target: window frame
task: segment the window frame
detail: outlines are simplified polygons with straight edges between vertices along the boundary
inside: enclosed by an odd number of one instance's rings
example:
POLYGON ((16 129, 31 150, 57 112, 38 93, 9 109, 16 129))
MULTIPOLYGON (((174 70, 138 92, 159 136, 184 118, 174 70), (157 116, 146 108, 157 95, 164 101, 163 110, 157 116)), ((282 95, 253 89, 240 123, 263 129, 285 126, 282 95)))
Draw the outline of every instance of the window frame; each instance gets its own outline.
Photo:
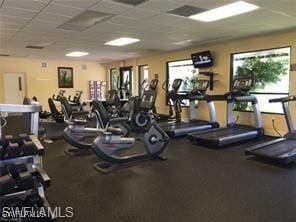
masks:
MULTIPOLYGON (((109 77, 110 81, 109 86, 109 90, 112 90, 112 69, 114 71, 115 70, 117 74, 117 77, 119 75, 118 70, 117 68, 109 68, 109 77)), ((116 87, 115 91, 116 89, 117 91, 117 86, 116 87)), ((117 83, 115 84, 117 85, 117 83)))
MULTIPOLYGON (((289 51, 290 57, 288 73, 289 77, 288 93, 274 93, 256 92, 249 92, 253 95, 285 95, 289 96, 290 94, 290 88, 291 84, 290 79, 291 69, 290 71, 291 59, 292 55, 291 57, 292 46, 282 46, 280 47, 268 48, 253 50, 236 52, 230 54, 230 75, 229 86, 229 90, 232 90, 233 74, 233 61, 234 55, 238 54, 258 52, 271 50, 288 48, 290 49, 290 53, 289 51)), ((285 115, 283 111, 283 113, 278 113, 259 111, 263 114, 277 115, 281 115, 281 116, 285 115)), ((249 113, 254 111, 244 110, 234 110, 232 111, 239 112, 245 112, 249 113)))
MULTIPOLYGON (((168 91, 169 79, 169 63, 174 62, 178 62, 182 61, 191 60, 191 58, 182 58, 184 59, 180 59, 174 60, 166 61, 166 94, 167 96, 168 91)), ((189 105, 181 105, 182 108, 189 108, 189 105)), ((170 106, 168 104, 168 97, 166 96, 166 106, 170 106)), ((193 64, 192 66, 194 67, 193 64)))

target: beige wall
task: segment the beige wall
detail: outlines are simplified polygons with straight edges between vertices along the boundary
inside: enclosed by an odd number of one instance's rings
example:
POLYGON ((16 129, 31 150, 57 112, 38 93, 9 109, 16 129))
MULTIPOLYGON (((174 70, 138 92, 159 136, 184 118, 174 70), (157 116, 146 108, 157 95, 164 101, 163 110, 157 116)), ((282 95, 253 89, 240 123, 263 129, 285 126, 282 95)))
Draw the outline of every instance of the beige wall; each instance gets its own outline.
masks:
POLYGON ((89 98, 88 80, 106 80, 105 72, 102 66, 96 62, 74 61, 67 60, 63 61, 59 60, 40 60, 36 59, 16 58, 12 58, 0 58, 0 102, 4 102, 3 77, 3 73, 20 73, 18 72, 26 73, 27 85, 27 96, 31 97, 36 96, 45 109, 48 109, 47 103, 47 99, 58 92, 58 82, 57 67, 73 67, 74 79, 74 89, 66 89, 67 96, 70 95, 74 95, 75 90, 81 90, 84 92, 83 97, 84 100, 89 98), (48 64, 47 68, 41 68, 41 62, 47 62, 48 64), (83 64, 87 65, 87 69, 83 71, 82 66, 83 64))
MULTIPOLYGON (((166 78, 166 62, 169 61, 190 58, 190 54, 198 51, 211 50, 214 56, 215 64, 211 69, 213 72, 218 74, 215 78, 214 91, 208 91, 209 94, 218 94, 223 93, 229 90, 230 72, 230 55, 231 53, 255 50, 272 48, 288 46, 292 46, 291 57, 291 63, 296 63, 296 48, 295 50, 296 42, 296 31, 290 32, 256 37, 210 45, 179 51, 172 52, 159 55, 128 60, 121 62, 117 62, 104 64, 106 75, 108 75, 108 70, 111 68, 117 68, 121 65, 130 66, 130 65, 134 67, 134 73, 137 74, 138 66, 144 64, 149 64, 149 78, 153 78, 154 74, 159 74, 159 79, 161 84, 166 78)), ((282 115, 270 115, 264 114, 263 117, 264 126, 268 134, 274 134, 271 119, 275 117, 275 122, 278 130, 284 133, 287 131, 284 118, 282 115)), ((222 102, 217 102, 216 105, 218 122, 225 124, 226 120, 225 117, 226 105, 222 102)), ((159 85, 159 92, 157 102, 157 108, 160 112, 167 113, 167 108, 165 105, 165 94, 159 85)), ((243 123, 246 124, 252 122, 252 114, 248 113, 235 113, 235 116, 239 115, 239 123, 243 123)), ((296 80, 295 72, 290 72, 290 94, 296 94, 296 84, 294 84, 296 80)), ((204 103, 198 110, 200 118, 204 119, 208 119, 207 109, 204 103)), ((187 114, 187 109, 183 109, 183 116, 186 120, 187 114)), ((294 113, 296 113, 296 110, 295 106, 291 106, 294 113)))

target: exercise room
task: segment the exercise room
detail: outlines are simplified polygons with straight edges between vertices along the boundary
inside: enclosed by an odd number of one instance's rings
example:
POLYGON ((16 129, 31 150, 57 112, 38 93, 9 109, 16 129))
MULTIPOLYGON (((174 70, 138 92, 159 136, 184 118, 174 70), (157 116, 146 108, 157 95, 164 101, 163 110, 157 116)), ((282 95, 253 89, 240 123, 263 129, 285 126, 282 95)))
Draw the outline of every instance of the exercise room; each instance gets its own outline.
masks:
POLYGON ((296 199, 296 132, 296 48, 296 1, 291 0, 48 0, 0 0, 0 221, 44 221, 157 222, 236 222, 295 221, 296 199))

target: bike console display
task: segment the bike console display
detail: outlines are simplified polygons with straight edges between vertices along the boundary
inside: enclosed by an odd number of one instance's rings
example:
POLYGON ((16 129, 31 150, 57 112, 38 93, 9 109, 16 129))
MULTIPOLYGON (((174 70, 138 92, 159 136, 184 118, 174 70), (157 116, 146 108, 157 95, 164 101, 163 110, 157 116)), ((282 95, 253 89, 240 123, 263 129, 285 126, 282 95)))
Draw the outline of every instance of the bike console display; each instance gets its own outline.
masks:
POLYGON ((177 92, 179 89, 183 81, 182 79, 174 79, 173 83, 172 84, 172 90, 173 92, 177 92))

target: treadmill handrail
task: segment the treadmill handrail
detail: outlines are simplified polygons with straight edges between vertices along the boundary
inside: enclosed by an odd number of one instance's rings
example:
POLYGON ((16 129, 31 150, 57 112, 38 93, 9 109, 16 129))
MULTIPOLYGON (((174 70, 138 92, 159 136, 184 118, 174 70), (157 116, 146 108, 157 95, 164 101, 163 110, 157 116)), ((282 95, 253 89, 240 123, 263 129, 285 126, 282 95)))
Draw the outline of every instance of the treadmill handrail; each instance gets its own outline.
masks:
POLYGON ((252 95, 247 95, 249 96, 242 96, 234 97, 234 100, 237 102, 244 101, 248 102, 252 102, 257 103, 258 101, 256 97, 252 95))
POLYGON ((286 96, 288 97, 284 97, 272 99, 269 100, 270 103, 275 103, 279 102, 284 103, 291 101, 296 101, 296 96, 286 96))
POLYGON ((216 101, 226 101, 226 98, 224 94, 209 95, 207 93, 204 97, 204 98, 207 102, 216 101))

